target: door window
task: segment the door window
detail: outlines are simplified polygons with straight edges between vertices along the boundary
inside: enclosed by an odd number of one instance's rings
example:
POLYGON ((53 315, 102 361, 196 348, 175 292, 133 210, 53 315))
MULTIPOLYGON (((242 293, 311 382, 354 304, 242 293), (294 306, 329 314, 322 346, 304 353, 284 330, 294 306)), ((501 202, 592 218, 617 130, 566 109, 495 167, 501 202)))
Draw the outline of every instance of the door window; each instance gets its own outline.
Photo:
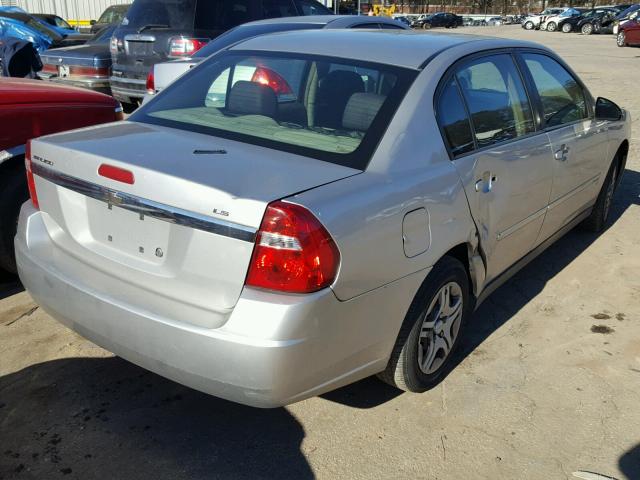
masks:
POLYGON ((298 0, 298 6, 301 12, 301 14, 306 16, 311 15, 328 15, 333 13, 325 7, 320 3, 314 0, 298 0))
POLYGON ((480 58, 467 64, 456 73, 456 77, 463 93, 473 123, 477 144, 479 148, 513 139, 533 132, 535 128, 531 107, 520 75, 510 55, 503 54, 480 58))
POLYGON ((455 78, 451 78, 443 90, 438 100, 437 111, 438 121, 450 150, 453 155, 457 156, 468 152, 474 149, 474 141, 468 116, 455 78))
POLYGON ((262 0, 263 10, 263 14, 264 18, 278 18, 283 17, 298 16, 293 0, 262 0))
POLYGON ((545 123, 546 127, 554 127, 574 122, 588 117, 585 93, 572 75, 561 65, 553 59, 545 55, 537 54, 523 54, 522 56, 532 77, 540 98, 544 114, 545 123))

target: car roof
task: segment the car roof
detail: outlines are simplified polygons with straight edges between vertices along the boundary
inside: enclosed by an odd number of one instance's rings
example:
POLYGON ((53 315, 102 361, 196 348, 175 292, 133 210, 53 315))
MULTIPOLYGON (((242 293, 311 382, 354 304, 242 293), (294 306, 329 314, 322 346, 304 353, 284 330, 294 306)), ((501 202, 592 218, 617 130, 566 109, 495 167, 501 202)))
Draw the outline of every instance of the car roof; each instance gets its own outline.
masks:
POLYGON ((251 38, 240 42, 231 47, 230 50, 239 50, 312 54, 339 58, 354 59, 375 63, 379 63, 419 70, 427 60, 450 48, 467 43, 474 43, 475 47, 474 51, 479 51, 500 48, 524 47, 545 49, 540 45, 530 42, 476 35, 435 33, 417 33, 406 30, 362 30, 325 29, 321 30, 303 30, 274 33, 251 38))
POLYGON ((299 24, 328 25, 346 27, 350 25, 362 23, 389 23, 403 25, 393 19, 386 17, 375 17, 352 15, 310 15, 306 16, 280 17, 253 21, 244 24, 239 27, 260 25, 281 24, 299 24))

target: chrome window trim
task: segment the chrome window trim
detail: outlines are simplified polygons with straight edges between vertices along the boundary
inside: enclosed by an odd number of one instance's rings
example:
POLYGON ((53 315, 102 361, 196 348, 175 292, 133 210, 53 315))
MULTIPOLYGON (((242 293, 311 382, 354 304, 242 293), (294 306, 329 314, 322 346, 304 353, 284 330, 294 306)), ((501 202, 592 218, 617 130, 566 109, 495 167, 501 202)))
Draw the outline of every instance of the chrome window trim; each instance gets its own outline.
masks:
POLYGON ((32 162, 31 167, 34 174, 57 185, 105 203, 111 206, 115 206, 163 221, 174 224, 240 240, 254 243, 257 229, 243 225, 200 214, 164 204, 119 191, 65 174, 32 162))

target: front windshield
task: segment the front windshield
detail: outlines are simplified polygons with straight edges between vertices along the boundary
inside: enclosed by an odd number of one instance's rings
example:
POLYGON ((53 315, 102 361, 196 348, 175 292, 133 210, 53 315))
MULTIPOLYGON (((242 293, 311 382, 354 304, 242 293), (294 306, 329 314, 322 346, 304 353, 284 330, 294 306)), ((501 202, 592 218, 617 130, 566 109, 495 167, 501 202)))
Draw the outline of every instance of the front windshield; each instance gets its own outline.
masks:
POLYGON ((131 120, 194 131, 296 153, 356 168, 363 168, 416 74, 412 71, 384 65, 363 63, 355 60, 330 59, 308 55, 260 54, 228 52, 211 58, 173 84, 132 116, 131 120))

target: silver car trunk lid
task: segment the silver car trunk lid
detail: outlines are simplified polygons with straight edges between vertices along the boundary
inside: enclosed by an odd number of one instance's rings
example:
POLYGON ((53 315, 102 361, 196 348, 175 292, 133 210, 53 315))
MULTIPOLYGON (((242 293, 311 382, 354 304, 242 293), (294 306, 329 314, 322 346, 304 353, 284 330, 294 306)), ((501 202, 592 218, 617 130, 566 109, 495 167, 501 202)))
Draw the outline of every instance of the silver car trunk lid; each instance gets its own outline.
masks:
POLYGON ((32 142, 31 155, 40 207, 52 240, 67 254, 124 282, 115 295, 135 306, 211 328, 223 324, 242 291, 253 248, 253 241, 268 202, 356 174, 358 170, 295 155, 200 134, 130 122, 121 122, 46 137, 32 142), (99 175, 101 165, 122 169, 133 174, 133 185, 99 175), (185 305, 189 306, 190 318, 183 318, 185 305))

